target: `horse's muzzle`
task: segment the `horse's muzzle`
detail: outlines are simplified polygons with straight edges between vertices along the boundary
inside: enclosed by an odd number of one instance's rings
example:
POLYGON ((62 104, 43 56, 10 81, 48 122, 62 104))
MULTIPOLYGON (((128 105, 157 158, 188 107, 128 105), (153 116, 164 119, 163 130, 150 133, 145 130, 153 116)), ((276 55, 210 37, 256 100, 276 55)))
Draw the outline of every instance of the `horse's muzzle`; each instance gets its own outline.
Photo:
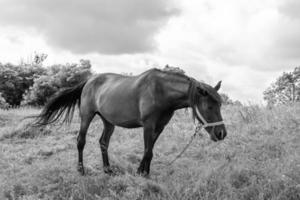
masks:
POLYGON ((211 139, 216 142, 222 140, 226 137, 227 133, 226 129, 224 125, 219 126, 213 127, 211 131, 209 132, 210 134, 211 139))

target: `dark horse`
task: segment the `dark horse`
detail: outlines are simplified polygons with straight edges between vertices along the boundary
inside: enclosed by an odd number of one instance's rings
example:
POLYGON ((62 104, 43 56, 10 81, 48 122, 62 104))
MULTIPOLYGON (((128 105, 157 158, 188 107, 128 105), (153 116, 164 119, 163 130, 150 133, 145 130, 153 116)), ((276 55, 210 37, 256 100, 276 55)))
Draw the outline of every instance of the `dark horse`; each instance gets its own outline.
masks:
MULTIPOLYGON (((118 74, 108 73, 96 75, 88 80, 76 86, 63 90, 53 97, 46 105, 37 119, 36 125, 45 125, 55 122, 65 114, 64 122, 71 121, 76 104, 80 105, 79 106, 81 122, 79 134, 77 139, 78 155, 78 169, 80 173, 84 174, 83 159, 83 151, 86 140, 86 134, 90 123, 97 113, 102 120, 105 128, 99 141, 102 154, 104 172, 109 174, 113 172, 110 166, 107 152, 109 144, 110 138, 116 126, 131 128, 143 127, 144 131, 144 154, 141 162, 138 168, 138 173, 144 175, 148 175, 150 170, 150 165, 153 155, 152 151, 155 143, 160 134, 173 115, 175 110, 188 107, 192 108, 194 118, 198 119, 200 123, 205 123, 200 119, 204 119, 209 123, 222 121, 220 110, 221 104, 221 97, 217 92, 221 85, 221 81, 214 87, 198 81, 183 74, 169 71, 165 71, 157 69, 151 69, 137 76, 126 76, 118 74)), ((223 140, 226 135, 226 130, 224 124, 205 127, 213 141, 223 140)))

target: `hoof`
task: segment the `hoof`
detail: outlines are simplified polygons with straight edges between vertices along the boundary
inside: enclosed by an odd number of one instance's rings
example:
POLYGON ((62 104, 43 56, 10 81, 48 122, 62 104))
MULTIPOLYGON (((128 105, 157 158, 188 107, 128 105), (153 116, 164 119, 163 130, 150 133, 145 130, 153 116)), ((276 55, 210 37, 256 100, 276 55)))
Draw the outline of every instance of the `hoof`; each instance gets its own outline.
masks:
POLYGON ((137 173, 138 175, 146 178, 149 178, 149 173, 145 171, 143 171, 139 169, 138 168, 137 173))
POLYGON ((115 174, 113 170, 112 170, 110 166, 106 167, 103 168, 104 172, 105 173, 109 175, 114 175, 115 174))
POLYGON ((82 175, 86 175, 85 174, 84 168, 82 163, 79 163, 77 167, 77 171, 82 175))

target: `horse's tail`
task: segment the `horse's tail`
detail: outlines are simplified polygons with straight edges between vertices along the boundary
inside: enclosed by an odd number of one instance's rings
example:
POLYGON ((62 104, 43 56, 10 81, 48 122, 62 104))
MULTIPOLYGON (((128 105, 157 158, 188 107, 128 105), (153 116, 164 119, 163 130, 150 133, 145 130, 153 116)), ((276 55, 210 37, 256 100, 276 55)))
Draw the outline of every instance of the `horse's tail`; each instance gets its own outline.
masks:
POLYGON ((41 126, 49 124, 54 123, 61 118, 65 113, 63 121, 64 122, 70 123, 71 122, 76 104, 80 105, 80 101, 82 90, 84 86, 86 83, 86 81, 83 82, 73 87, 67 88, 61 91, 54 95, 54 97, 49 100, 45 106, 40 114, 36 116, 36 120, 35 120, 33 125, 36 126, 41 126))

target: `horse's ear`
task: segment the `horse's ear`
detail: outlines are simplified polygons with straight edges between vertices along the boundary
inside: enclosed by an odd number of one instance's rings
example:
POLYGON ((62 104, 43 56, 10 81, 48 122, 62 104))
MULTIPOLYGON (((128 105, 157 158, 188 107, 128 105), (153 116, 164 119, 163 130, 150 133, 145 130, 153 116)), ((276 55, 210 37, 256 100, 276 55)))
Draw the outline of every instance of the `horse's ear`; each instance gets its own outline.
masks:
POLYGON ((220 88, 221 86, 221 84, 222 80, 221 82, 220 80, 214 88, 217 92, 220 88))

